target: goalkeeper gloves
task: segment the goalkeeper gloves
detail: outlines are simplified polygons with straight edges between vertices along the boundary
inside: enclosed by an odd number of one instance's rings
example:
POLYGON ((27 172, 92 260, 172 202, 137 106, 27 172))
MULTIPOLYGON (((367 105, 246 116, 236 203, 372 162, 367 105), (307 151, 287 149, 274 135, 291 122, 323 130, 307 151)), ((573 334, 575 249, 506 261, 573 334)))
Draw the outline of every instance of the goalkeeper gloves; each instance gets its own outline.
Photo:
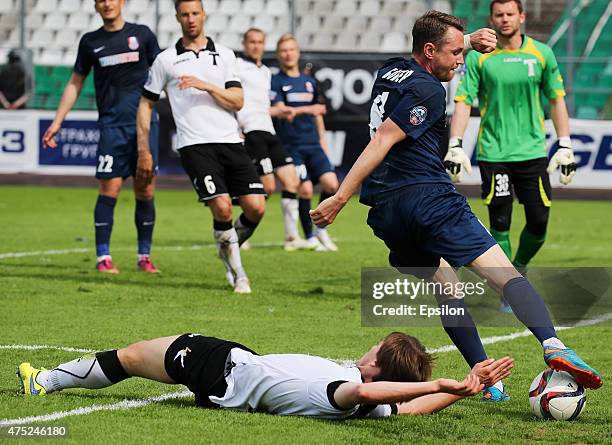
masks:
POLYGON ((559 140, 559 145, 558 149, 550 160, 547 170, 549 174, 553 174, 559 167, 561 168, 560 181, 564 186, 570 184, 576 173, 576 164, 571 145, 571 141, 569 137, 561 137, 559 140))
POLYGON ((449 149, 444 159, 443 164, 449 175, 454 183, 458 183, 461 182, 461 177, 462 167, 469 174, 471 174, 471 164, 470 160, 462 149, 462 138, 451 137, 449 143, 449 149))

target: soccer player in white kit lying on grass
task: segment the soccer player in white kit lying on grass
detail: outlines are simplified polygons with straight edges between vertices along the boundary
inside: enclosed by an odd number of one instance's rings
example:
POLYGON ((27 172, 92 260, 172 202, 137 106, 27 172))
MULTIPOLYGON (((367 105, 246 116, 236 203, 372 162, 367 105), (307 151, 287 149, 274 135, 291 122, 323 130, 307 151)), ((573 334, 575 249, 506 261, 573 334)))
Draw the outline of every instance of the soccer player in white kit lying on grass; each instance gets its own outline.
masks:
POLYGON ((471 396, 509 375, 514 362, 509 356, 498 360, 489 359, 476 365, 463 381, 443 378, 430 380, 433 359, 417 338, 394 331, 364 354, 353 366, 342 366, 328 359, 303 354, 278 354, 260 355, 238 343, 195 334, 178 335, 137 342, 125 348, 96 353, 62 364, 51 370, 37 369, 26 363, 20 364, 18 371, 23 393, 40 396, 67 388, 103 389, 130 377, 137 376, 164 383, 186 385, 195 395, 195 404, 202 407, 264 412, 281 415, 297 415, 331 419, 374 417, 387 417, 394 414, 423 414, 436 412, 465 397, 471 396))

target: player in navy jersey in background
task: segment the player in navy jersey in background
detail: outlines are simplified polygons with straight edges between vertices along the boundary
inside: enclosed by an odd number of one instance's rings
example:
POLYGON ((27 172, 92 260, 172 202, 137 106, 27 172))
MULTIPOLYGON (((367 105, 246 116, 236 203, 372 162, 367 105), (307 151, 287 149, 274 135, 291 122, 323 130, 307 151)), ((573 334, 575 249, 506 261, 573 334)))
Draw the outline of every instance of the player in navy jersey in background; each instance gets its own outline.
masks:
POLYGON ((313 232, 309 215, 310 203, 313 193, 313 184, 319 183, 322 189, 321 201, 336 192, 338 185, 337 177, 327 155, 329 151, 327 144, 325 127, 323 117, 326 112, 326 106, 319 103, 317 84, 315 79, 300 72, 299 62, 300 52, 297 41, 292 34, 284 34, 277 42, 277 56, 282 70, 272 77, 271 100, 272 104, 271 113, 276 119, 275 123, 278 136, 286 149, 291 155, 300 177, 301 182, 298 193, 300 198, 299 209, 301 222, 306 240, 314 249, 336 251, 337 247, 332 241, 325 229, 319 227, 313 232))
POLYGON ((99 114, 98 123, 100 135, 97 151, 96 177, 99 181, 99 194, 95 207, 94 216, 97 260, 96 267, 98 271, 115 274, 119 272, 113 263, 110 251, 110 241, 113 225, 114 208, 124 180, 133 175, 136 202, 135 209, 135 220, 138 236, 138 269, 152 274, 159 272, 151 262, 150 255, 155 217, 154 193, 157 168, 157 116, 152 118, 150 151, 138 152, 136 137, 136 111, 149 68, 160 50, 156 37, 147 26, 125 22, 121 14, 126 0, 95 0, 95 9, 103 20, 103 26, 95 31, 84 34, 80 41, 77 56, 72 75, 66 86, 54 120, 43 136, 43 146, 53 148, 57 146, 55 139, 67 114, 74 105, 83 87, 84 82, 93 66, 97 105, 99 114))
MULTIPOLYGON (((416 21, 413 30, 413 59, 395 58, 388 60, 378 72, 373 88, 370 129, 372 138, 346 177, 336 194, 323 202, 312 214, 314 223, 323 226, 330 224, 362 182, 361 201, 371 207, 368 217, 368 224, 389 249, 389 262, 393 266, 420 278, 444 284, 460 285, 453 268, 468 266, 504 297, 519 320, 524 323, 542 344, 545 362, 553 369, 567 371, 584 387, 596 389, 603 383, 599 374, 559 340, 547 309, 542 299, 526 278, 515 269, 501 248, 472 212, 465 198, 456 191, 446 171, 439 153, 440 141, 445 131, 445 91, 440 82, 450 80, 463 60, 464 44, 470 37, 464 38, 462 21, 455 17, 432 10, 416 21)), ((443 327, 471 367, 486 359, 486 354, 473 320, 462 298, 455 295, 438 295, 443 327)), ((484 390, 483 401, 503 401, 509 398, 501 381, 484 390)), ((481 30, 474 34, 491 42, 477 47, 490 53, 495 47, 495 38, 492 30, 481 30)), ((463 158, 450 161, 464 163, 463 158)))

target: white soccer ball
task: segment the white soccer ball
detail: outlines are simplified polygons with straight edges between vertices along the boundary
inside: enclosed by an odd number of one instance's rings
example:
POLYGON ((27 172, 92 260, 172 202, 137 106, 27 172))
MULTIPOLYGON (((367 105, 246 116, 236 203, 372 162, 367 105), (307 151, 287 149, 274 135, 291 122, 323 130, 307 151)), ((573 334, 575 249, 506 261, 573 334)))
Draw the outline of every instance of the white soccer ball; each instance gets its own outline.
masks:
POLYGON ((536 417, 544 419, 569 420, 573 420, 577 418, 584 409, 586 402, 586 392, 582 386, 568 373, 563 371, 558 372, 548 368, 546 370, 537 375, 530 386, 529 395, 529 400, 532 412, 536 417))

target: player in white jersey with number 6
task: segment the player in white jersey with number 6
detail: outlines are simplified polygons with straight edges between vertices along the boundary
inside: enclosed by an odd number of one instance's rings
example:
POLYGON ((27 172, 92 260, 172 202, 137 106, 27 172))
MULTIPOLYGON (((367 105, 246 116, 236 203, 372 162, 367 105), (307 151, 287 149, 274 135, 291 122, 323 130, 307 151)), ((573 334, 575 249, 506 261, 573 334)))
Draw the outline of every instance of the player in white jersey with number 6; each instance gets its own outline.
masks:
POLYGON ((265 211, 264 187, 242 143, 235 114, 243 105, 243 92, 237 70, 236 58, 232 50, 214 42, 203 34, 206 15, 200 0, 176 0, 175 5, 177 19, 181 25, 183 36, 175 45, 160 53, 152 66, 149 79, 145 85, 138 112, 138 144, 144 146, 148 145, 149 118, 155 103, 164 89, 170 101, 177 126, 178 146, 181 161, 199 197, 212 211, 214 222, 214 236, 217 242, 219 254, 226 268, 228 278, 236 293, 251 293, 250 284, 241 261, 239 246, 251 236, 265 211), (243 212, 233 225, 232 221, 232 198, 237 198, 243 212))

